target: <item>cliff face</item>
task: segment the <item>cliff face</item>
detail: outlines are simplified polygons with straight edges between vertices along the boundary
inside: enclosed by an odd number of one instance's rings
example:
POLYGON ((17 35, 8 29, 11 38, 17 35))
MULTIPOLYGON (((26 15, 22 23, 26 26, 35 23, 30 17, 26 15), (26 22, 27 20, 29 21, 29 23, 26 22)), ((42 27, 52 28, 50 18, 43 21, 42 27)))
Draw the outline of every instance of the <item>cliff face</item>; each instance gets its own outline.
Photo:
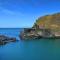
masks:
POLYGON ((45 27, 43 28, 48 28, 56 31, 60 31, 60 13, 55 13, 57 14, 48 15, 41 17, 37 19, 33 26, 35 29, 36 25, 41 26, 45 27))

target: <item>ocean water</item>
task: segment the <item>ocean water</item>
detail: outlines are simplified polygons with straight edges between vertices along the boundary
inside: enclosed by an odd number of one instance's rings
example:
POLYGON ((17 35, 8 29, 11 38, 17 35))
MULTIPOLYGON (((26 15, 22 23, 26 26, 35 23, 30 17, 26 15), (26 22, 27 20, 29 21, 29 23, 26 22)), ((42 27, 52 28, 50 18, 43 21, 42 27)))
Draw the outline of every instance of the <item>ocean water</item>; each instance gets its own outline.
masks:
POLYGON ((0 60, 60 60, 60 39, 44 39, 36 40, 32 40, 24 41, 23 39, 23 41, 19 39, 19 33, 23 30, 21 29, 15 29, 17 28, 13 29, 12 28, 8 29, 7 28, 5 29, 0 29, 0 34, 2 34, 3 36, 3 34, 8 36, 15 37, 16 37, 18 41, 13 43, 12 42, 2 46, 0 46, 0 60))

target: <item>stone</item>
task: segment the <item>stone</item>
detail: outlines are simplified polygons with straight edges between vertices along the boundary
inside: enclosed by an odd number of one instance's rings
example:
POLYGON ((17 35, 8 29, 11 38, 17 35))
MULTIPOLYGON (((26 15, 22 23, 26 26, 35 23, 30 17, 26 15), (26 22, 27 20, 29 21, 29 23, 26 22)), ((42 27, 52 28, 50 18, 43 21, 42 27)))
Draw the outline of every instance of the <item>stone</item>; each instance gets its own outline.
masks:
POLYGON ((0 35, 0 45, 5 45, 7 43, 11 42, 15 42, 16 40, 16 38, 9 37, 4 35, 0 35))

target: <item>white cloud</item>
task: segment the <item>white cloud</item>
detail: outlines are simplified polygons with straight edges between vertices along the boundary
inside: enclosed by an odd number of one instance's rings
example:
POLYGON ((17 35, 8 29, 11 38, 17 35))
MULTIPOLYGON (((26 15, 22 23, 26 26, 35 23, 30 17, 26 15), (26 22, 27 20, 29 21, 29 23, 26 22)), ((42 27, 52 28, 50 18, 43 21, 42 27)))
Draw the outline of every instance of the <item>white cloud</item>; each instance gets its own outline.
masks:
POLYGON ((0 12, 7 14, 14 14, 14 12, 10 10, 2 8, 1 6, 0 8, 0 12))
POLYGON ((7 14, 12 14, 13 16, 14 12, 7 9, 4 9, 1 11, 7 14))

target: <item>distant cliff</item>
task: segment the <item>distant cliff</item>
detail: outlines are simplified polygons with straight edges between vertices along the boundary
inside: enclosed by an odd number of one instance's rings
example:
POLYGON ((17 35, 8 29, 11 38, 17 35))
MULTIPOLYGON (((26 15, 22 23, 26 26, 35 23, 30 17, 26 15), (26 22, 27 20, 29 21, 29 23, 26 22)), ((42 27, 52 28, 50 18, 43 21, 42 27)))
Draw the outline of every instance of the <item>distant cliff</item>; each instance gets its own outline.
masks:
POLYGON ((35 29, 36 25, 37 25, 41 27, 48 28, 56 31, 60 31, 60 13, 57 13, 55 14, 43 16, 37 19, 33 26, 35 29))

